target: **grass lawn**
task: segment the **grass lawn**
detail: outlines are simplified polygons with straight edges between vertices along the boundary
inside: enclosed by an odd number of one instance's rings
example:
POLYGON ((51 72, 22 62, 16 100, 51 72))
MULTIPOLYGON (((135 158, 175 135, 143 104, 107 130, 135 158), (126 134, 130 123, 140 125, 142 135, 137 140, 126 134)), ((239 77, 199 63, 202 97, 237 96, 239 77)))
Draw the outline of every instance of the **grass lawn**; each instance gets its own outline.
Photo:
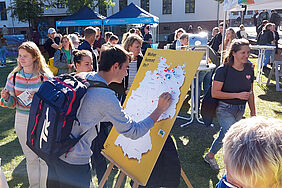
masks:
MULTIPOLYGON (((214 127, 206 127, 195 122, 183 128, 182 129, 179 125, 185 122, 183 120, 177 119, 171 133, 176 143, 182 167, 194 188, 203 188, 214 187, 224 173, 225 173, 221 150, 216 156, 221 168, 221 171, 214 171, 203 161, 202 157, 206 154, 214 138, 218 133, 219 127, 216 123, 214 127)), ((6 108, 0 108, 0 158, 2 158, 2 163, 1 165, 10 187, 12 188, 17 187, 27 188, 28 186, 27 176, 25 166, 25 158, 20 147, 17 137, 14 130, 14 118, 15 110, 11 110, 6 108)), ((257 115, 262 115, 268 117, 273 117, 282 119, 282 92, 275 92, 275 86, 267 86, 264 84, 259 85, 255 82, 254 86, 257 115)), ((4 86, 8 75, 16 64, 16 57, 11 55, 8 59, 8 66, 5 68, 0 68, 0 83, 1 91, 4 86)), ((186 112, 188 111, 189 107, 188 101, 185 101, 180 113, 182 115, 187 116, 186 112)), ((110 179, 110 184, 116 181, 116 176, 117 170, 113 170, 110 179)), ((249 117, 249 110, 247 107, 245 117, 249 117)), ((98 184, 94 173, 93 175, 93 179, 96 185, 98 184)), ((182 180, 181 181, 180 187, 187 187, 182 180)), ((266 82, 266 78, 267 74, 263 76, 263 81, 266 82)), ((127 179, 124 187, 129 187, 127 179)), ((251 60, 255 63, 255 58, 251 60)), ((275 84, 274 80, 270 81, 275 84)))

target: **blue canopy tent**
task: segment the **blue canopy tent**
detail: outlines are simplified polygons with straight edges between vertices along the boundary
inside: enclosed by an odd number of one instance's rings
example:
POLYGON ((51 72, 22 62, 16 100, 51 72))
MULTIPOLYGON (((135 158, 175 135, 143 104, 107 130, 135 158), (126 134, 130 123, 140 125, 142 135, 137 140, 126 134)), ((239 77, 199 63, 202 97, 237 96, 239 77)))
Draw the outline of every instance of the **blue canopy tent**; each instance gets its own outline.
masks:
POLYGON ((60 27, 77 26, 83 26, 98 25, 102 25, 102 21, 105 17, 95 12, 90 8, 86 6, 82 8, 77 12, 73 14, 58 21, 56 21, 56 27, 60 27))
POLYGON ((118 25, 137 24, 144 24, 155 23, 159 23, 159 18, 151 14, 143 9, 139 7, 133 3, 130 3, 129 5, 124 8, 120 11, 115 14, 114 14, 103 20, 103 25, 118 25))

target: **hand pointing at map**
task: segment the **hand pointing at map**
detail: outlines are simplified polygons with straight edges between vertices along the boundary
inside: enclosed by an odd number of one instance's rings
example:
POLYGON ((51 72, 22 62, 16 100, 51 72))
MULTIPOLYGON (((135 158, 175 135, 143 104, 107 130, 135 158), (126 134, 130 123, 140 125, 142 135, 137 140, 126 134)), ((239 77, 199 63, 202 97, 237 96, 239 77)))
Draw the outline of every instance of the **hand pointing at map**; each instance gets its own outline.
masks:
POLYGON ((162 113, 166 111, 169 107, 172 101, 172 98, 170 93, 166 92, 165 92, 160 95, 157 108, 154 110, 150 116, 153 120, 155 122, 157 122, 158 119, 162 113))

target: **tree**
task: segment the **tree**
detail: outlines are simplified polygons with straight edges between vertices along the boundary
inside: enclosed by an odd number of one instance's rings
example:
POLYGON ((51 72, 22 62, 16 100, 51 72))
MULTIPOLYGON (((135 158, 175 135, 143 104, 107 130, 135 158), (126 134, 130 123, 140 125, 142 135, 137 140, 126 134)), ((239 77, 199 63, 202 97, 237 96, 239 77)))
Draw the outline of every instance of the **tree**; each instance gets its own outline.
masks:
MULTIPOLYGON (((111 1, 113 0, 99 0, 95 1, 91 0, 62 0, 60 1, 65 1, 67 8, 68 6, 68 10, 70 13, 74 13, 76 12, 81 8, 85 6, 89 6, 91 8, 95 8, 97 7, 104 8, 108 9, 110 6, 114 6, 116 4, 111 1)), ((106 16, 105 14, 104 16, 106 16)))
POLYGON ((17 20, 24 22, 28 22, 30 31, 31 34, 33 26, 35 26, 35 22, 43 15, 44 11, 44 10, 48 4, 45 4, 49 1, 45 0, 13 0, 11 3, 10 7, 8 7, 8 10, 11 11, 11 16, 15 18, 15 17, 19 19, 17 20))

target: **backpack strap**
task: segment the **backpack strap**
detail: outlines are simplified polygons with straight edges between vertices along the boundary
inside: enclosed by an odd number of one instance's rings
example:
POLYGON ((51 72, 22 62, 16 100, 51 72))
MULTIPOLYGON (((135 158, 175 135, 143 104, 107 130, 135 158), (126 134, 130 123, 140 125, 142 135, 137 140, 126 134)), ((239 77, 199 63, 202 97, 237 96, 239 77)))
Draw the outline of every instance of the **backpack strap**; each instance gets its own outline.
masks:
POLYGON ((63 53, 62 48, 60 48, 60 63, 62 61, 62 57, 63 53))
POLYGON ((15 87, 15 84, 16 76, 18 72, 15 72, 13 76, 13 84, 15 87))
POLYGON ((44 81, 44 77, 41 73, 40 78, 42 83, 44 81))
POLYGON ((87 81, 89 84, 88 88, 95 87, 107 88, 110 89, 108 85, 103 82, 99 81, 97 81, 87 80, 87 81))

